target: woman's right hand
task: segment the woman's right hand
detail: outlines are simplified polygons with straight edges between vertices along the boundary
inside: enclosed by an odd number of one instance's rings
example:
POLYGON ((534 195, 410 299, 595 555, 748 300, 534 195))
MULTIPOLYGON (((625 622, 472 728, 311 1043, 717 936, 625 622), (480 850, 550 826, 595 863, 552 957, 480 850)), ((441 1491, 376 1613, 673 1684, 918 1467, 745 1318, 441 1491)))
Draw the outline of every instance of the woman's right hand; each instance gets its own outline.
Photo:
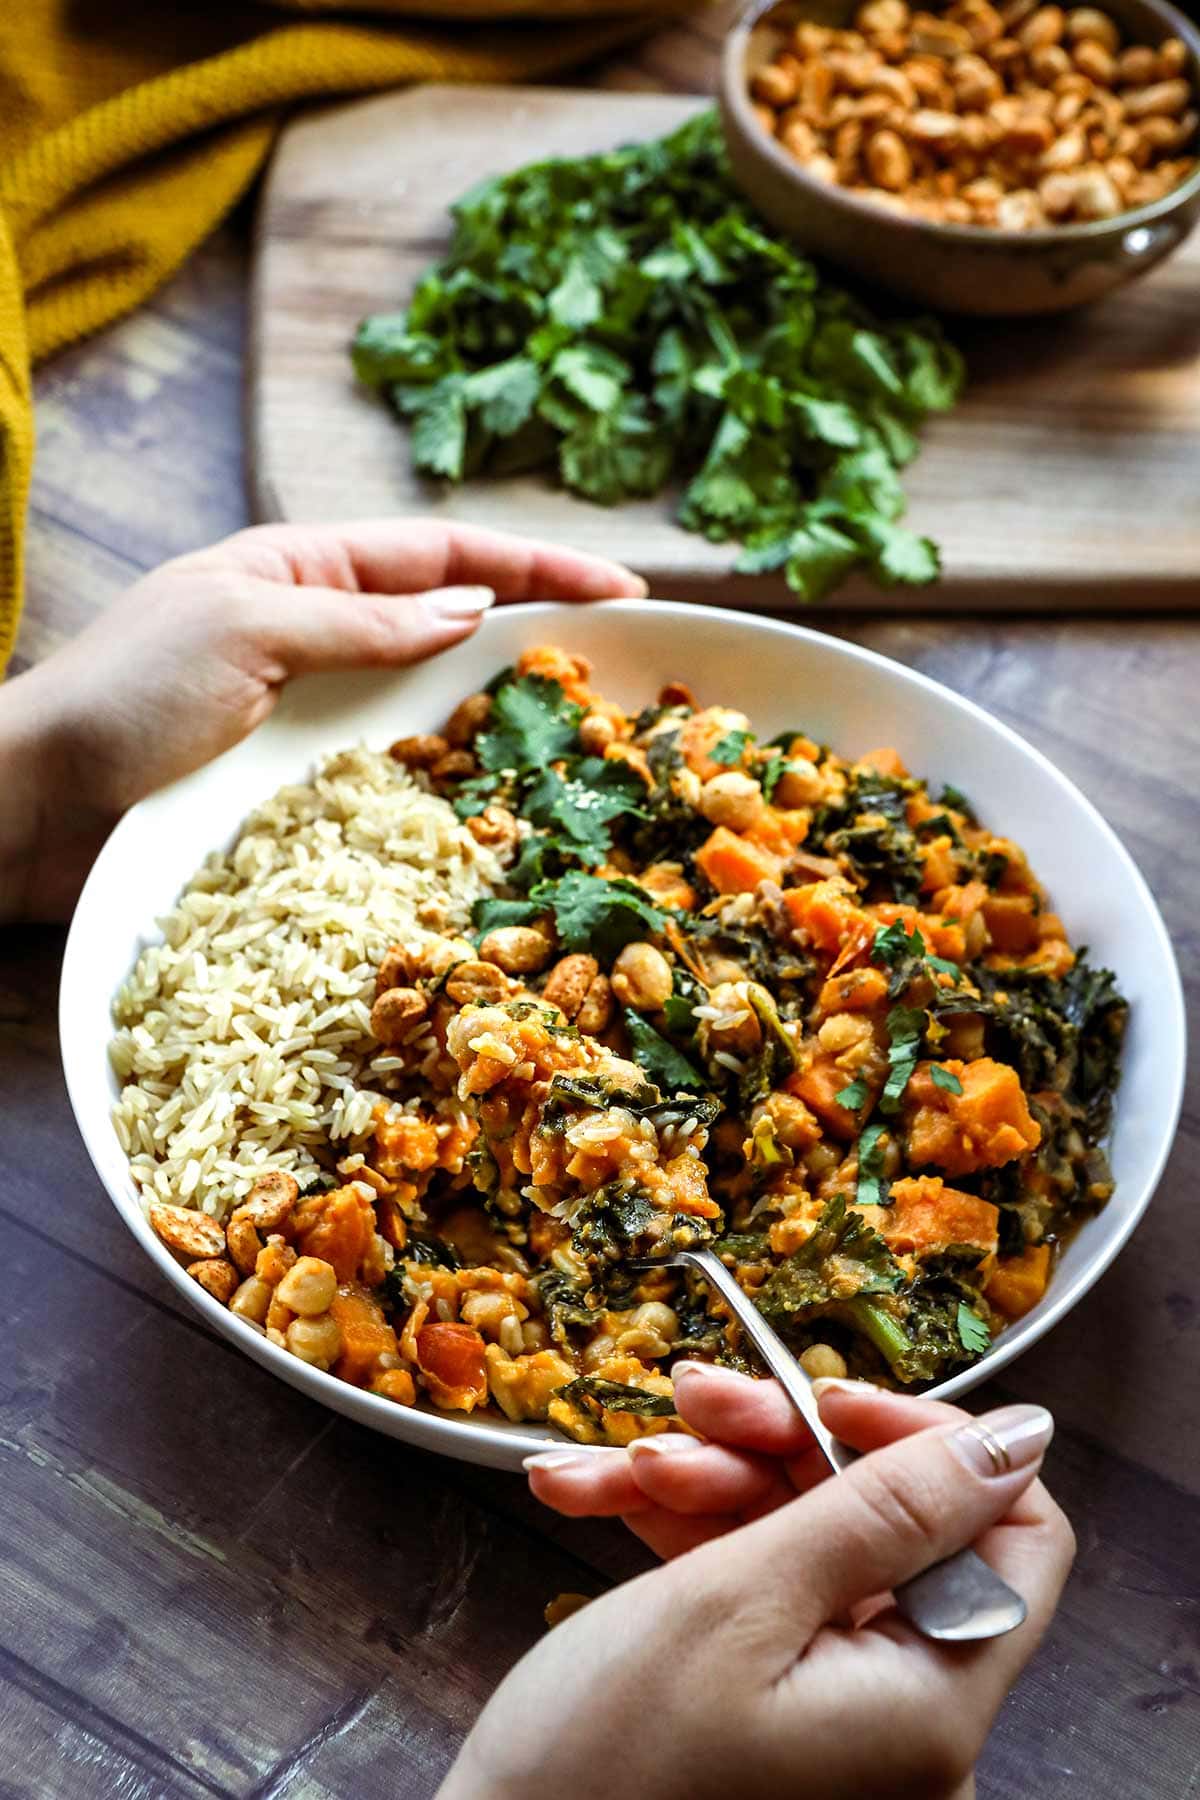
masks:
POLYGON ((487 1794, 491 1800, 562 1790, 577 1800, 608 1800, 614 1788, 660 1800, 773 1800, 785 1793, 816 1800, 956 1800, 971 1792, 971 1772, 998 1708, 1052 1617, 1074 1551, 1070 1525, 1036 1478, 1053 1423, 1041 1408, 1005 1408, 976 1422, 954 1409, 853 1384, 828 1385, 820 1397, 822 1418, 839 1437, 867 1454, 834 1480, 822 1480, 775 1386, 684 1374, 677 1400, 682 1416, 725 1441, 592 1454, 595 1476, 574 1472, 564 1459, 533 1472, 534 1491, 545 1494, 553 1476, 560 1511, 621 1511, 673 1561, 593 1602, 558 1627, 515 1668, 485 1709, 442 1791, 442 1800, 487 1794), (1024 1596, 1027 1622, 1005 1637, 973 1645, 940 1645, 917 1634, 886 1600, 893 1587, 969 1543, 1024 1596))

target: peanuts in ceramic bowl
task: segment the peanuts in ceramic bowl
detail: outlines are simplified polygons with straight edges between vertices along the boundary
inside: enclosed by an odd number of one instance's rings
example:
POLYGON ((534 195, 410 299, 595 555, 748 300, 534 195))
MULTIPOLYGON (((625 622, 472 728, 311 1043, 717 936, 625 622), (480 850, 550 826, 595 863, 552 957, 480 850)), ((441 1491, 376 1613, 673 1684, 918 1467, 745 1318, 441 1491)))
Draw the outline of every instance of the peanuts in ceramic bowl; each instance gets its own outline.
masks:
POLYGON ((1117 22, 1097 8, 1038 5, 1035 0, 955 0, 943 15, 911 9, 905 0, 865 0, 847 30, 804 21, 791 28, 781 48, 750 80, 759 125, 808 171, 886 207, 932 221, 1021 231, 1105 219, 1161 199, 1196 167, 1197 97, 1189 76, 1186 44, 1172 36, 1157 46, 1124 43, 1117 22))

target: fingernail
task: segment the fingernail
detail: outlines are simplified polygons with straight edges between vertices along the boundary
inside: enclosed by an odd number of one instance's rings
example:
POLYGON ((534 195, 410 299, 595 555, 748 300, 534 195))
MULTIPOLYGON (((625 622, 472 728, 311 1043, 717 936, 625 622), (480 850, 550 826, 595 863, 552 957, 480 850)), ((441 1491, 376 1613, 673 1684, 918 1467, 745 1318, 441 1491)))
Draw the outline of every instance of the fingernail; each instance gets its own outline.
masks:
POLYGON ((613 1447, 599 1446, 593 1449, 580 1451, 572 1450, 555 1450, 532 1454, 523 1460, 522 1467, 527 1473, 536 1470, 548 1470, 563 1471, 573 1467, 581 1469, 588 1465, 594 1465, 597 1458, 611 1457, 617 1455, 624 1456, 624 1451, 613 1447))
POLYGON ((683 1453, 690 1453, 705 1447, 701 1440, 682 1433, 676 1432, 645 1437, 633 1440, 626 1449, 629 1457, 635 1460, 648 1454, 655 1456, 673 1456, 683 1453))
POLYGON ((736 1370, 720 1365, 684 1359, 674 1364, 670 1372, 673 1383, 678 1384, 681 1379, 686 1380, 699 1376, 710 1382, 743 1385, 755 1379, 736 1370))
POLYGON ((464 619, 478 616, 492 607, 496 597, 493 590, 485 586, 456 586, 433 590, 425 595, 425 604, 439 615, 449 619, 464 619))
POLYGON ((639 575, 631 572, 633 581, 636 583, 637 591, 635 597, 644 598, 649 596, 649 585, 647 581, 639 575))
POLYGON ((812 1393, 818 1401, 828 1392, 844 1392, 861 1393, 872 1385, 863 1381, 857 1381, 844 1378, 820 1377, 812 1381, 812 1393))
POLYGON ((1000 1408, 971 1421, 954 1432, 949 1440, 952 1449, 973 1473, 989 1478, 1007 1475, 1028 1467, 1040 1460, 1053 1437, 1054 1423, 1052 1415, 1042 1406, 1022 1404, 1000 1408))

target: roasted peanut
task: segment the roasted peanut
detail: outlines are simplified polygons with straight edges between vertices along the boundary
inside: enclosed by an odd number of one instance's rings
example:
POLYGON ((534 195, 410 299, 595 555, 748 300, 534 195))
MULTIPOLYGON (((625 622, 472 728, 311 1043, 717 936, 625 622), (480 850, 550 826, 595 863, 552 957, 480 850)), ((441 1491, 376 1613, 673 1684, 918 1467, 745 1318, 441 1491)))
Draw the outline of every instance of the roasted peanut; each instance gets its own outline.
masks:
POLYGON ((796 77, 790 68, 777 63, 765 65, 757 71, 751 80, 751 92, 756 100, 777 109, 793 103, 797 95, 796 77))
POLYGON ((493 963, 509 975, 536 973, 546 966, 553 953, 553 948, 548 938, 531 927, 521 926, 505 926, 489 932, 480 943, 480 960, 493 963))
POLYGON ((611 981, 613 994, 620 1003, 641 1010, 657 1011, 661 1009, 672 992, 673 982, 671 967, 661 952, 655 946, 642 942, 628 944, 619 954, 613 965, 611 981))
POLYGON ((1133 89, 1124 94, 1124 113, 1127 120, 1134 121, 1153 115, 1180 115, 1187 109, 1192 93, 1187 81, 1180 78, 1153 84, 1147 87, 1133 89))
MULTIPOLYGON (((882 129, 871 136, 866 148, 866 162, 872 181, 878 186, 888 191, 900 193, 911 181, 912 165, 908 147, 896 132, 882 129)), ((777 784, 775 797, 779 804, 786 804, 779 797, 779 789, 792 780, 790 773, 785 773, 777 784)), ((797 779, 792 783, 797 793, 807 786, 797 779)), ((801 805, 808 803, 800 800, 801 805)))
POLYGON ((224 1233, 219 1223, 201 1212, 152 1199, 148 1206, 149 1223, 159 1238, 173 1253, 190 1261, 211 1259, 220 1256, 225 1248, 224 1233))
POLYGON ((568 1019, 574 1019, 586 999, 589 990, 600 969, 595 957, 585 953, 574 953, 562 958, 550 972, 543 989, 543 998, 558 1007, 568 1019))
MULTIPOLYGON (((1097 7, 1064 8, 1031 0, 954 0, 948 13, 909 12, 903 0, 864 0, 852 31, 799 23, 776 58, 766 86, 795 100, 759 106, 769 128, 811 176, 851 188, 883 206, 933 221, 1026 230, 1057 221, 1103 218, 1166 192, 1196 166, 1191 158, 1171 156, 1192 146, 1198 123, 1188 49, 1181 39, 1123 47, 1118 24, 1097 7)), ((704 813, 721 803, 719 783, 707 802, 701 794, 687 799, 704 813)))
POLYGON ((1079 174, 1076 181, 1074 200, 1075 210, 1080 218, 1090 220, 1112 217, 1121 210, 1121 195, 1107 173, 1101 169, 1086 169, 1079 174))
POLYGON ((269 1171, 258 1177, 253 1184, 244 1202, 240 1204, 234 1216, 247 1217, 259 1231, 276 1231, 285 1223, 299 1196, 299 1186, 294 1177, 284 1171, 269 1171))
POLYGON ((477 960, 466 960, 457 965, 447 979, 445 988, 446 996, 458 1006, 499 1004, 512 996, 516 987, 496 964, 477 960))
POLYGON ((415 959, 402 944, 392 944, 384 954, 379 966, 376 979, 376 998, 391 988, 411 984, 417 971, 415 959))
POLYGON ((1073 9, 1068 15, 1066 22, 1066 35, 1072 43, 1091 42, 1097 43, 1111 54, 1116 54, 1120 44, 1120 34, 1115 22, 1105 14, 1090 6, 1073 9))
POLYGON ((588 755, 602 755, 609 745, 615 741, 617 735, 616 728, 612 720, 602 712, 593 711, 586 714, 580 722, 578 734, 581 746, 588 755))
POLYGON ((466 822, 468 830, 478 843, 499 851, 514 849, 520 836, 516 818, 507 807, 494 803, 485 807, 481 813, 469 817, 466 822))
POLYGON ((492 710, 492 697, 484 691, 467 696, 454 710, 444 730, 444 737, 451 748, 465 748, 470 746, 476 736, 486 725, 492 710))
POLYGON ((387 990, 376 999, 370 1014, 371 1032, 379 1042, 386 1045, 399 1045, 427 1015, 429 1007, 427 996, 418 989, 406 987, 396 987, 387 990))
POLYGON ((409 768, 428 769, 449 751, 450 746, 446 738, 438 734, 417 734, 396 740, 389 748, 389 755, 396 761, 409 768))
POLYGON ((608 977, 599 973, 592 982, 576 1016, 575 1023, 580 1032, 590 1035, 599 1035, 606 1030, 611 1021, 613 1012, 613 999, 611 983, 608 977))
POLYGON ((198 1284, 223 1305, 228 1304, 239 1284, 238 1273, 230 1262, 221 1257, 214 1257, 200 1260, 190 1264, 186 1271, 198 1284))

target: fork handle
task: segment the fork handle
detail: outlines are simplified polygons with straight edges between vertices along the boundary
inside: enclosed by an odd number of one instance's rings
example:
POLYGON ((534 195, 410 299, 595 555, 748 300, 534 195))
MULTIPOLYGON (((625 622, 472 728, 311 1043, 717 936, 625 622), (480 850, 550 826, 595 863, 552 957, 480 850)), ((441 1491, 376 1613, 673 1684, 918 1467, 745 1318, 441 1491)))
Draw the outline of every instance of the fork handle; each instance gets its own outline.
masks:
MULTIPOLYGON (((965 1642, 986 1640, 1009 1633, 1023 1622, 1028 1612, 1024 1600, 970 1548, 958 1551, 893 1590, 897 1608, 921 1633, 936 1640, 965 1642)), ((822 1422, 809 1378, 796 1359, 714 1252, 706 1249, 681 1253, 725 1299, 754 1346, 805 1421, 834 1472, 844 1472, 859 1454, 838 1440, 822 1422)))

